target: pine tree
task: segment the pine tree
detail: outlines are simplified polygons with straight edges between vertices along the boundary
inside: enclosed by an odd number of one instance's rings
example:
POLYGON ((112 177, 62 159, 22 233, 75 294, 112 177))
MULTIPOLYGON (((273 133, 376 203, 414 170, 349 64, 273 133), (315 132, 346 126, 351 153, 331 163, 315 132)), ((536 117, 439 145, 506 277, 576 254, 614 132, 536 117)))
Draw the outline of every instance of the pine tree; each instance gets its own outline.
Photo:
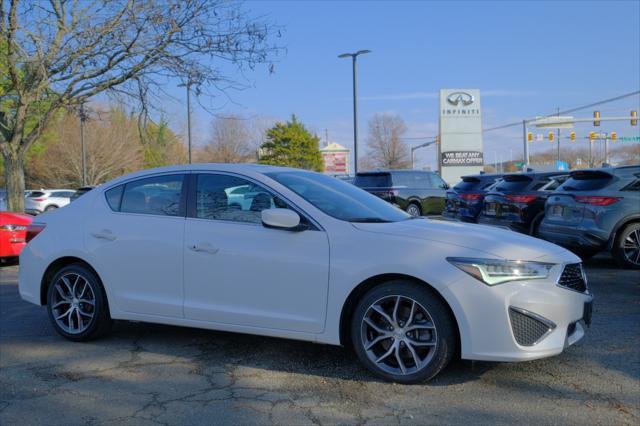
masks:
POLYGON ((293 114, 291 120, 284 123, 276 123, 275 126, 268 130, 266 134, 267 140, 261 146, 261 155, 259 161, 262 164, 266 164, 306 169, 323 172, 324 167, 319 148, 319 139, 317 135, 312 135, 300 121, 293 114))

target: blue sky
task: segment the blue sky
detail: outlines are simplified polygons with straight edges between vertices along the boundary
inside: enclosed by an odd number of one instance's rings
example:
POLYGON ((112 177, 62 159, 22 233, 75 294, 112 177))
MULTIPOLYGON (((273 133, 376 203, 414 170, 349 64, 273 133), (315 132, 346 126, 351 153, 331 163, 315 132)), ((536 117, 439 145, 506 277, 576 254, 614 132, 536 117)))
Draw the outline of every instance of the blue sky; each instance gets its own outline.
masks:
MULTIPOLYGON (((498 2, 372 2, 368 1, 338 2, 249 1, 244 6, 256 15, 265 15, 284 29, 280 42, 286 47, 286 54, 276 63, 274 75, 261 66, 247 75, 251 88, 230 94, 233 103, 224 98, 203 99, 203 104, 215 106, 220 114, 232 113, 266 120, 284 120, 294 113, 311 129, 323 137, 327 129, 330 140, 352 147, 351 60, 336 58, 340 53, 369 48, 373 52, 359 59, 360 126, 361 144, 365 144, 368 119, 377 112, 395 112, 405 120, 409 129, 407 137, 431 136, 437 134, 438 92, 441 88, 477 88, 481 89, 484 128, 573 107, 640 89, 640 1, 498 2)), ((521 153, 521 127, 485 134, 485 161, 498 157, 504 160, 521 153)), ((638 109, 639 96, 599 107, 603 114, 628 114, 630 109, 638 109)), ((195 136, 199 144, 206 140, 210 114, 195 106, 195 136)), ((639 128, 621 122, 601 127, 604 131, 617 130, 619 135, 638 136, 639 128)), ((184 129, 181 105, 169 106, 172 125, 178 130, 184 129)), ((434 148, 426 148, 418 154, 419 166, 435 165, 434 148)), ((593 128, 583 125, 577 129, 579 136, 593 128)), ((587 117, 593 111, 585 110, 574 115, 587 117)))

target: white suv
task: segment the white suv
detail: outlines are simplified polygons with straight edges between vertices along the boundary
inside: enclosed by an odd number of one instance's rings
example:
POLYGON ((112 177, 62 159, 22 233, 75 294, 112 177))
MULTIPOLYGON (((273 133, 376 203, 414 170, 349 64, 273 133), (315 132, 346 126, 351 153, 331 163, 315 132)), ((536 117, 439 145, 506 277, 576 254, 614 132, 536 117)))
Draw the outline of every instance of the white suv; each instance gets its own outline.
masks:
POLYGON ((74 190, 64 189, 55 189, 51 190, 35 190, 30 192, 25 198, 25 212, 31 214, 35 215, 58 208, 62 207, 69 204, 71 196, 76 192, 74 190))

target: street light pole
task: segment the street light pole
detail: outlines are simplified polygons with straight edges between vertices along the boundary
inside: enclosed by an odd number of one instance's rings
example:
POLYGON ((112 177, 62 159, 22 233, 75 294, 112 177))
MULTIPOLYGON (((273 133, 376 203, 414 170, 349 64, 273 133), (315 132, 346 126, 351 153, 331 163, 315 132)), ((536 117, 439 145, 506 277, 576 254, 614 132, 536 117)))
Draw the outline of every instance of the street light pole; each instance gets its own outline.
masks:
POLYGON ((79 111, 80 118, 80 128, 81 150, 81 155, 82 177, 82 186, 86 186, 87 182, 86 181, 86 154, 85 133, 85 129, 86 113, 84 109, 84 103, 80 103, 80 113, 79 111))
POLYGON ((192 82, 191 78, 189 78, 186 83, 179 84, 178 87, 186 87, 187 114, 187 118, 188 148, 188 163, 191 164, 192 162, 192 148, 191 125, 191 109, 190 94, 190 90, 192 82))
POLYGON ((357 174, 358 170, 358 120, 357 97, 357 56, 363 54, 370 53, 370 50, 361 50, 354 53, 348 53, 342 54, 337 57, 342 58, 352 57, 353 85, 353 111, 354 133, 354 174, 357 174))

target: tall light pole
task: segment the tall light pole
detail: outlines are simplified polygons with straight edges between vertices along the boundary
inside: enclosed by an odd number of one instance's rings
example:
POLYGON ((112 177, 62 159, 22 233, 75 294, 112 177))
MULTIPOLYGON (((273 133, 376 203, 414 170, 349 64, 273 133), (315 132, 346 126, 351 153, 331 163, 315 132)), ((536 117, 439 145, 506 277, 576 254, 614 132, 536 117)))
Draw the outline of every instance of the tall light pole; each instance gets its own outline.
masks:
POLYGON ((80 124, 81 153, 82 177, 82 186, 86 186, 87 182, 86 181, 86 154, 85 131, 85 122, 87 118, 86 112, 84 108, 84 103, 81 103, 79 112, 80 124))
POLYGON ((353 77, 353 104, 354 136, 354 174, 357 174, 358 170, 357 161, 358 163, 358 124, 357 101, 357 63, 356 59, 358 55, 366 54, 372 52, 369 50, 360 50, 354 53, 345 53, 338 56, 340 58, 352 57, 353 77))
POLYGON ((191 109, 190 94, 190 90, 192 82, 189 78, 186 83, 179 84, 178 87, 186 87, 187 112, 187 116, 188 148, 188 163, 191 164, 192 162, 192 149, 191 126, 191 109))

